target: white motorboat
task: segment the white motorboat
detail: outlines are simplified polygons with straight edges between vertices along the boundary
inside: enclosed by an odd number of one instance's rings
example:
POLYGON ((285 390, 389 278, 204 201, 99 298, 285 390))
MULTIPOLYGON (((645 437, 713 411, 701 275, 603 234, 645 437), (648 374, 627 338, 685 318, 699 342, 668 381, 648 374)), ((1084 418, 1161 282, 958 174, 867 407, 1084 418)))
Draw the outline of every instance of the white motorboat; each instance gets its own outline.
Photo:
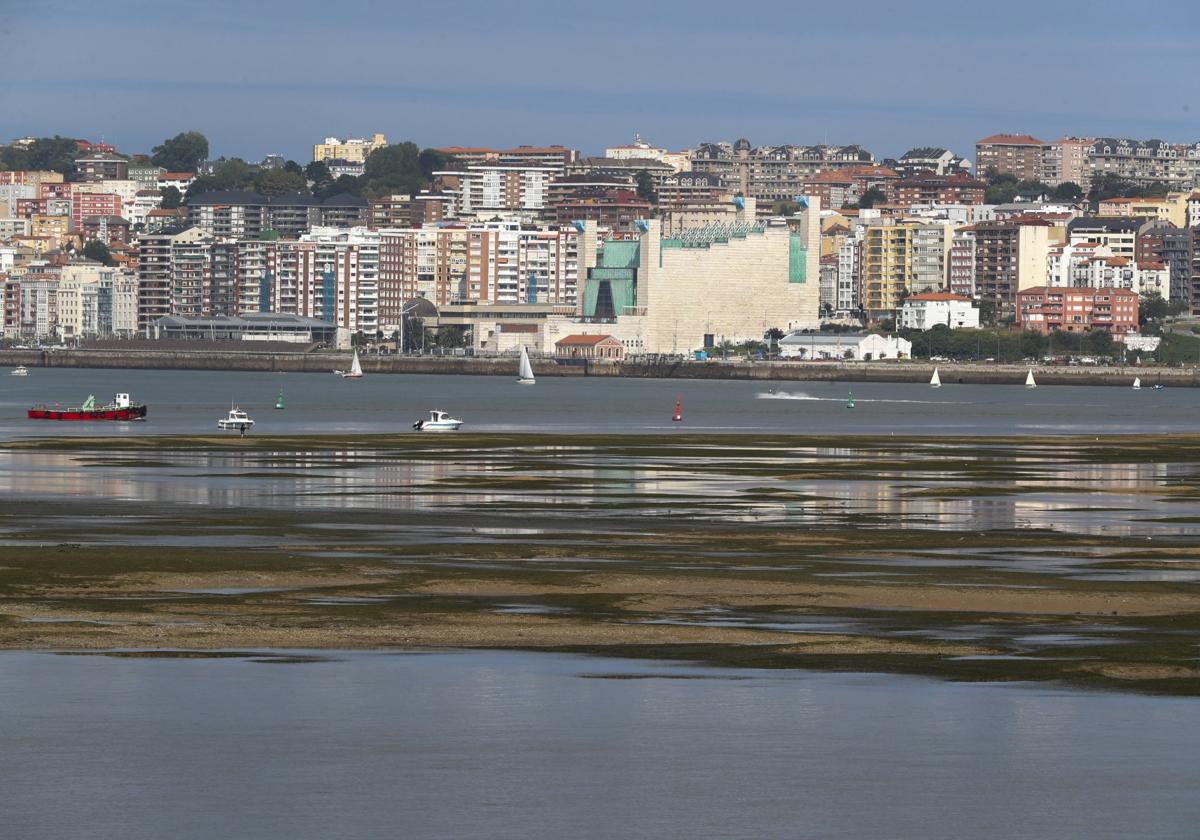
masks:
POLYGON ((526 347, 522 344, 520 352, 520 356, 519 373, 517 383, 531 385, 536 383, 526 347))
POLYGON ((936 366, 932 376, 929 385, 934 388, 940 388, 942 383, 941 382, 938 369, 936 366))
POLYGON ((352 365, 348 371, 335 370, 334 373, 344 378, 348 378, 355 379, 364 377, 356 347, 353 354, 352 365))
POLYGON ((1136 377, 1133 383, 1132 388, 1136 390, 1140 390, 1142 386, 1141 387, 1140 377, 1136 377))
POLYGON ((253 426, 255 421, 243 410, 235 406, 232 406, 227 417, 218 419, 218 428, 222 430, 234 430, 244 432, 253 426))
POLYGON ((436 409, 430 411, 429 419, 416 421, 413 425, 414 431, 455 431, 462 425, 464 421, 451 417, 448 413, 436 409))
POLYGON ((25 377, 29 375, 29 371, 27 367, 23 365, 19 365, 10 372, 10 375, 14 376, 18 376, 25 377))
POLYGON ((1025 383, 1025 388, 1036 388, 1036 383, 1032 369, 1033 368, 1028 369, 1027 377, 1025 383))

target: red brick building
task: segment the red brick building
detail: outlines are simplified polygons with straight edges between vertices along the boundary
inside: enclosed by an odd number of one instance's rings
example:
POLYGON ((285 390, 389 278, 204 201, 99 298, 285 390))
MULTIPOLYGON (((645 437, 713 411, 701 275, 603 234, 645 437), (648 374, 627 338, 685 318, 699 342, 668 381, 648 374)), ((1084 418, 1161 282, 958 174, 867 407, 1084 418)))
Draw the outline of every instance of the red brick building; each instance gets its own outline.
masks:
POLYGON ((569 335, 555 342, 556 355, 557 359, 581 359, 611 361, 621 361, 624 356, 624 348, 621 342, 612 336, 606 335, 569 335))
POLYGON ((976 142, 976 173, 983 176, 990 168, 1000 173, 1009 173, 1021 180, 1036 180, 1042 177, 1042 168, 1045 143, 1029 135, 995 134, 976 142))
POLYGON ((893 186, 894 200, 896 204, 905 205, 937 203, 975 205, 983 203, 987 186, 985 182, 961 175, 940 176, 929 174, 917 176, 897 182, 893 186))
POLYGON ((1139 300, 1137 293, 1126 289, 1103 289, 1037 286, 1017 292, 1015 324, 1018 328, 1037 331, 1045 335, 1052 331, 1078 332, 1093 329, 1104 329, 1116 337, 1138 330, 1139 300))

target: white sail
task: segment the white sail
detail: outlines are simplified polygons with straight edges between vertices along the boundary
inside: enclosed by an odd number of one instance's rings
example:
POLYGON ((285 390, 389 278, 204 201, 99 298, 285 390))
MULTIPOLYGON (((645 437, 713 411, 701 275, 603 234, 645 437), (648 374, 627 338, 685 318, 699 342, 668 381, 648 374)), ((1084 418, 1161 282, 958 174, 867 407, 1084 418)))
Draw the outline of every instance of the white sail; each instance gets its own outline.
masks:
POLYGON ((941 382, 938 369, 936 366, 930 381, 930 386, 936 388, 941 387, 941 382))
POLYGON ((535 379, 526 347, 522 344, 520 352, 520 360, 518 382, 524 384, 535 384, 535 379))
POLYGON ((363 374, 357 350, 355 347, 350 371, 346 375, 347 377, 354 378, 362 377, 363 374))
POLYGON ((1135 377, 1132 387, 1135 389, 1140 389, 1141 387, 1140 377, 1135 377))
POLYGON ((1028 369, 1027 377, 1025 383, 1025 387, 1030 388, 1036 387, 1036 382, 1031 368, 1028 369))

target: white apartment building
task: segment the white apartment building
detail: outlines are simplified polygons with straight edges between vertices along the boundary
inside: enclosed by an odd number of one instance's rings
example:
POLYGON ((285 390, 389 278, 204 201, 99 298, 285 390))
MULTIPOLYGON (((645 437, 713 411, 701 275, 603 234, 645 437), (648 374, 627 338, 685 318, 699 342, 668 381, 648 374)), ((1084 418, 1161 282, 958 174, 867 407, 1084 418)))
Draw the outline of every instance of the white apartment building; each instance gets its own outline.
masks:
POLYGON ((117 269, 86 263, 63 266, 58 288, 58 334, 64 339, 117 336, 130 337, 137 333, 138 296, 136 279, 117 269))
POLYGON ((938 325, 944 325, 951 329, 979 328, 979 311, 968 297, 942 292, 932 292, 910 296, 906 299, 899 313, 899 327, 905 329, 927 330, 938 325))
POLYGON ((531 218, 546 208, 548 185, 560 174, 556 168, 547 166, 495 166, 473 165, 466 172, 449 174, 457 177, 459 185, 459 215, 466 217, 489 217, 497 213, 519 213, 526 218, 531 218))
POLYGON ((855 226, 849 235, 843 238, 838 248, 837 257, 836 288, 834 309, 836 314, 843 315, 858 311, 861 307, 860 266, 862 243, 865 229, 861 226, 855 226))
POLYGON ((375 333, 379 327, 379 291, 380 233, 363 227, 345 228, 315 227, 297 241, 280 241, 276 243, 274 270, 271 283, 272 311, 325 320, 352 332, 375 333))
POLYGON ((947 285, 948 291, 954 294, 967 297, 974 297, 976 292, 975 275, 975 255, 976 249, 975 228, 969 225, 954 229, 951 236, 950 250, 948 254, 947 285))

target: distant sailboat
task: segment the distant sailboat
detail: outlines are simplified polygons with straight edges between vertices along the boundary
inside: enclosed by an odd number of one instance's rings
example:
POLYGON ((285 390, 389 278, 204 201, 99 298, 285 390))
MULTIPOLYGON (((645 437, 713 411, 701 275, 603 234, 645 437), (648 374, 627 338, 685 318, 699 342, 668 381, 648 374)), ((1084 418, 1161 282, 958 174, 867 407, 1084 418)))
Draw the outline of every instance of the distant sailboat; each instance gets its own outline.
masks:
POLYGON ((531 385, 536 383, 526 347, 522 345, 520 351, 520 356, 519 373, 517 383, 531 385))
POLYGON ((681 398, 677 398, 673 414, 671 418, 673 422, 682 422, 681 398))
POLYGON ((343 378, 350 378, 355 379, 363 377, 363 373, 358 355, 357 348, 355 348, 351 367, 349 371, 340 373, 343 378))
POLYGON ((1136 390, 1141 389, 1140 377, 1135 377, 1132 387, 1136 390))
POLYGON ((1026 388, 1036 388, 1036 382, 1031 368, 1028 369, 1027 377, 1025 383, 1026 388))
POLYGON ((274 408, 278 410, 283 410, 285 406, 284 405, 283 390, 284 389, 280 388, 274 408))
POLYGON ((934 388, 940 388, 942 383, 941 382, 938 369, 936 366, 932 376, 929 385, 934 388))

